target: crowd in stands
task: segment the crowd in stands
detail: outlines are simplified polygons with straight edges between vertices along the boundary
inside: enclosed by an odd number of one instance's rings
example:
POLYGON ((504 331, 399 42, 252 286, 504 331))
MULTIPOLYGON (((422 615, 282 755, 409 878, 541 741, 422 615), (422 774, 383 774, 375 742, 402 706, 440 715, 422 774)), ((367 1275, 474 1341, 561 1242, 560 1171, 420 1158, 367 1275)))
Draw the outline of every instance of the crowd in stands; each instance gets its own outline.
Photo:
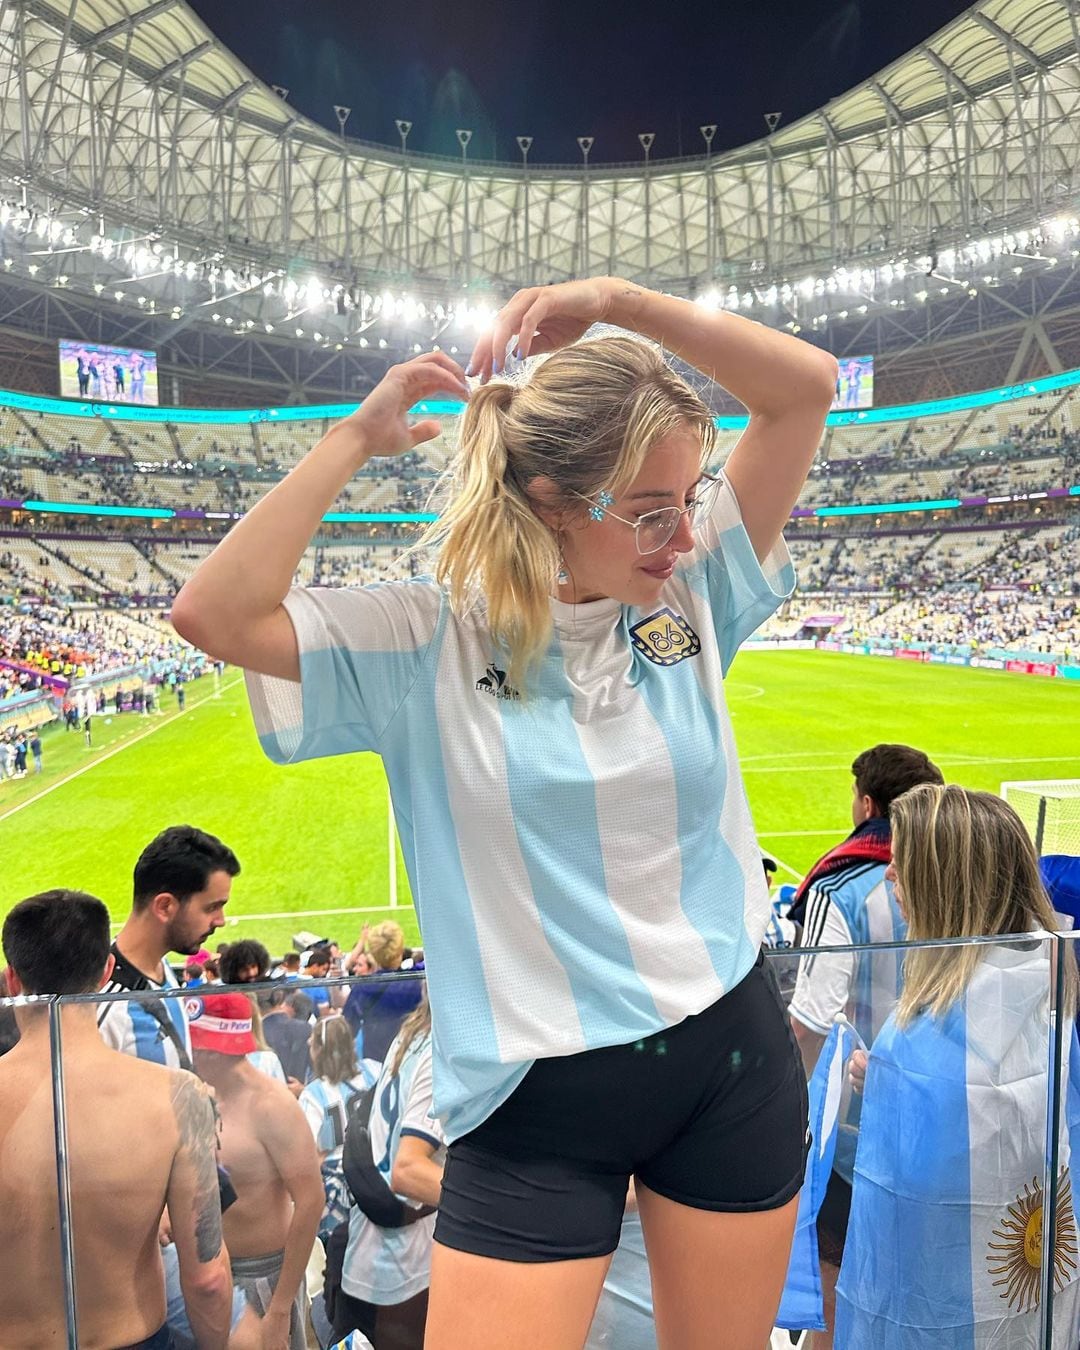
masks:
MULTIPOLYGON (((306 934, 277 962, 256 939, 203 946, 221 927, 240 862, 220 839, 184 825, 159 834, 135 863, 132 911, 111 945, 107 912, 100 901, 77 891, 49 891, 17 905, 4 923, 3 948, 16 982, 0 989, 5 995, 90 992, 133 995, 64 1012, 72 1205, 81 1345, 175 1347, 307 1346, 309 1307, 320 1345, 367 1327, 376 1344, 393 1344, 394 1327, 420 1326, 421 1341, 442 1148, 437 1124, 426 1120, 431 1104, 430 1018, 422 975, 423 952, 406 948, 402 928, 392 921, 365 927, 350 950, 306 934), (393 1206, 415 1195, 415 1222, 384 1234, 351 1201, 346 1143, 352 1101, 364 1093, 394 1095, 376 1157, 395 1155, 373 1179, 393 1206), (130 1160, 139 1165, 118 1185, 117 1132, 101 1128, 104 1114, 131 1109, 124 1128, 147 1127, 130 1160), (100 1240, 93 1197, 102 1178, 111 1178, 111 1208, 124 1207, 100 1240), (328 1269, 326 1293, 311 1306, 304 1278, 314 1252, 328 1269), (210 1087, 221 1126, 194 1129, 210 1099, 210 1087), (149 1257, 144 1238, 160 1229, 161 1261, 149 1257), (196 1185, 200 1173, 218 1182, 196 1185)), ((63 1321, 55 1230, 55 1171, 50 1168, 31 1215, 0 1237, 0 1339, 15 1350, 52 1341, 63 1321), (35 1294, 9 1279, 19 1267, 12 1241, 26 1244, 35 1294)), ((48 1075, 48 1036, 43 1008, 0 1009, 0 1149, 32 1116, 40 1155, 51 1148, 52 1130, 23 1074, 48 1075)), ((0 1200, 11 1215, 10 1172, 0 1168, 0 1200)))

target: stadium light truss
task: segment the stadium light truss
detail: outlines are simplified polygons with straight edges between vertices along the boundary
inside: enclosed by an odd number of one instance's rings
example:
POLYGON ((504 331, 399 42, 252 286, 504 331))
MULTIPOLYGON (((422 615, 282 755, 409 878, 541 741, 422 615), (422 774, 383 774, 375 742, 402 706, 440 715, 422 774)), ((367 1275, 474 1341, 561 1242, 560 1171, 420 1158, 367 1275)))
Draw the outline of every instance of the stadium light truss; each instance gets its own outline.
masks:
MULTIPOLYGON (((303 266, 295 274, 220 250, 200 254, 127 224, 106 225, 103 215, 93 220, 36 206, 23 191, 23 199, 0 199, 0 245, 3 270, 24 272, 41 284, 86 291, 177 320, 192 316, 232 330, 238 336, 257 331, 308 340, 327 349, 350 342, 362 348, 411 333, 429 343, 469 343, 489 326, 508 293, 489 286, 484 295, 430 284, 424 295, 388 286, 372 290, 353 281, 335 280, 303 266), (75 262, 82 257, 90 264, 77 272, 75 262)), ((1075 269, 1080 258, 1080 217, 1058 214, 1034 225, 926 254, 847 264, 825 272, 704 290, 694 297, 704 309, 741 312, 796 333, 884 308, 907 309, 924 305, 931 295, 961 291, 971 297, 1035 271, 1075 269)))

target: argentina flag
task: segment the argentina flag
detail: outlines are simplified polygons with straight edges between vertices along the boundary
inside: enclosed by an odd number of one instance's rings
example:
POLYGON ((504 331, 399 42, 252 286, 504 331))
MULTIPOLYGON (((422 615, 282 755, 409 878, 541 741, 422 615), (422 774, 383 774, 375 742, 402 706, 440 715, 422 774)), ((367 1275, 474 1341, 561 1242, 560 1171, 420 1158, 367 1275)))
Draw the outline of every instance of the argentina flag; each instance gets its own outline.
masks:
POLYGON ((848 1022, 840 1021, 835 1023, 823 1045, 809 1082, 811 1146, 806 1161, 806 1174, 799 1196, 799 1209, 780 1309, 776 1316, 776 1325, 791 1331, 825 1331, 825 1318, 821 1286, 821 1268, 818 1259, 817 1220, 829 1181, 840 1123, 840 1104, 844 1091, 844 1072, 856 1044, 855 1031, 848 1022))
MULTIPOLYGON (((1034 1350, 1038 1344, 1050 1022, 1049 1015, 1050 961, 1044 943, 987 947, 962 998, 943 1017, 918 1016, 902 1030, 891 1016, 874 1043, 866 1077, 850 1222, 837 1292, 836 1350, 1034 1350)), ((1077 1235, 1072 1203, 1071 1150, 1080 1143, 1077 1091, 1080 1075, 1073 1072, 1064 1090, 1056 1244, 1051 1258, 1054 1287, 1054 1348, 1076 1350, 1078 1339, 1077 1235)), ((1076 1035, 1070 1022, 1065 1039, 1069 1068, 1076 1070, 1076 1035)))

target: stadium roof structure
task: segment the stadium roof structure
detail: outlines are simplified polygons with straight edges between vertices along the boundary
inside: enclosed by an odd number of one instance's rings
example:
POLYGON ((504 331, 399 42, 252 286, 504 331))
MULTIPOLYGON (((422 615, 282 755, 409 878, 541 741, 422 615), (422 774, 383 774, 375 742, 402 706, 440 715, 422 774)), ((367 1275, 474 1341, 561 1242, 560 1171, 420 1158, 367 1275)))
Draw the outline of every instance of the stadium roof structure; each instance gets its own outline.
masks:
MULTIPOLYGON (((8 273, 51 288, 135 302, 124 282, 137 283, 145 311, 172 320, 157 344, 229 303, 237 328, 293 336, 296 315, 327 311, 320 338, 353 338, 407 298, 433 317, 428 342, 468 303, 480 314, 516 286, 609 272, 748 312, 794 330, 914 304, 920 277, 936 275, 950 304, 980 287, 1043 277, 1052 243, 1071 272, 1080 230, 1080 7, 1075 0, 984 0, 890 66, 816 112, 749 145, 712 155, 713 128, 703 127, 702 155, 680 160, 651 159, 652 137, 643 132, 640 162, 602 165, 590 138, 580 137, 580 164, 544 166, 530 161, 531 138, 519 136, 520 164, 470 159, 468 128, 460 129, 461 159, 419 155, 408 150, 409 121, 397 121, 400 149, 346 138, 347 107, 339 109, 340 136, 304 117, 239 61, 182 0, 0 0, 0 240, 8 273)), ((1044 297, 1033 289, 1031 301, 1011 302, 1012 321, 1038 311, 1044 297)))

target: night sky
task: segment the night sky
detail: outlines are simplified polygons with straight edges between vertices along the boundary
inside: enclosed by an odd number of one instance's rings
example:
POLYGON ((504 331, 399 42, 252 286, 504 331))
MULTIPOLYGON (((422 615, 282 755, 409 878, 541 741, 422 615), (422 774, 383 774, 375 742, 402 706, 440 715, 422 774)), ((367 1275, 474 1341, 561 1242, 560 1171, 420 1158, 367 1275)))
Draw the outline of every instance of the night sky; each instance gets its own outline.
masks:
POLYGON ((336 130, 333 103, 352 107, 347 134, 366 140, 396 144, 395 117, 414 122, 408 145, 414 150, 458 155, 455 127, 473 128, 472 157, 517 160, 516 134, 533 135, 532 162, 580 163, 576 135, 594 135, 593 163, 641 159, 637 132, 655 131, 654 158, 701 152, 700 124, 718 123, 714 150, 739 145, 765 134, 764 113, 780 110, 783 126, 808 113, 901 56, 968 7, 957 0, 726 0, 708 5, 686 1, 536 0, 529 4, 439 0, 225 0, 190 0, 209 27, 264 81, 288 87, 293 107, 336 130))

